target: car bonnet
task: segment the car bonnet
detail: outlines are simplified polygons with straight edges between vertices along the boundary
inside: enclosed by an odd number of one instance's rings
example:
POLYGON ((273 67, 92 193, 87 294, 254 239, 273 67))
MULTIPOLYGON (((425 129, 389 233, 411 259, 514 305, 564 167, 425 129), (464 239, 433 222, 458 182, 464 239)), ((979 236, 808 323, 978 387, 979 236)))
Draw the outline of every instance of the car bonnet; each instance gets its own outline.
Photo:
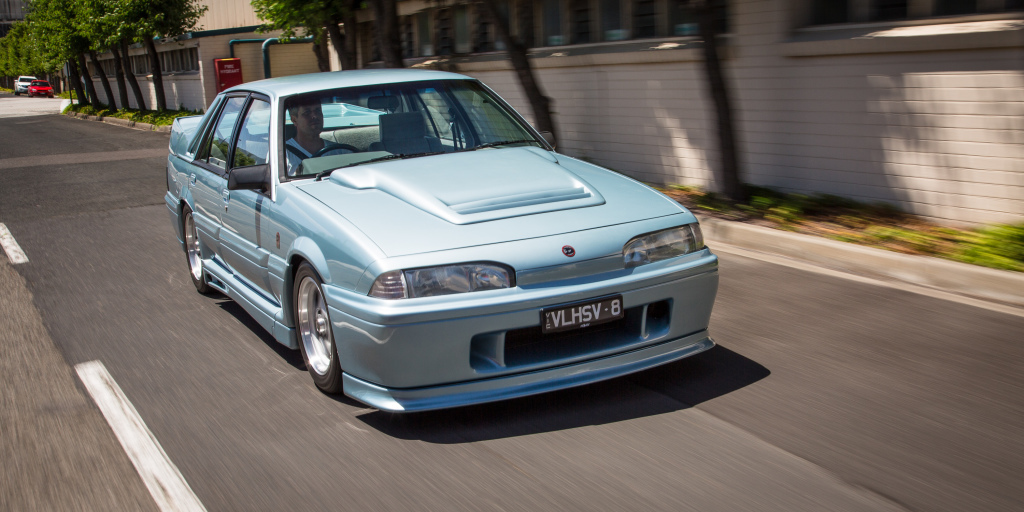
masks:
POLYGON ((483 150, 369 164, 335 171, 328 181, 303 181, 298 187, 334 210, 356 225, 390 257, 490 244, 559 234, 677 214, 685 210, 677 203, 634 181, 606 170, 537 148, 520 147, 483 150))

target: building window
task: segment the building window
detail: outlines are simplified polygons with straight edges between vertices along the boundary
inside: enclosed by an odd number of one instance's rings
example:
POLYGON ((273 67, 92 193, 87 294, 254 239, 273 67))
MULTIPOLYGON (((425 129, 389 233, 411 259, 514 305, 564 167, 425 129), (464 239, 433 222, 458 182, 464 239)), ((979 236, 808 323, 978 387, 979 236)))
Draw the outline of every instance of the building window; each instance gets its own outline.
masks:
POLYGON ((935 15, 943 16, 944 15, 961 15, 977 13, 978 11, 977 0, 936 0, 935 5, 935 15))
POLYGON ((637 0, 633 7, 633 37, 639 38, 644 37, 653 37, 657 35, 658 29, 658 22, 657 24, 658 12, 657 5, 654 0, 637 0))
POLYGON ((688 36, 697 35, 699 31, 698 29, 697 22, 688 6, 688 0, 669 0, 669 30, 671 35, 676 36, 688 36))
POLYGON ((906 19, 908 15, 908 0, 874 0, 871 12, 871 21, 882 21, 906 19))
MULTIPOLYGON (((150 60, 148 55, 142 54, 144 55, 136 55, 129 58, 132 73, 136 75, 148 75, 150 72, 150 60)), ((163 70, 163 63, 162 68, 163 70)))
POLYGON ((433 34, 433 25, 430 11, 426 11, 416 14, 417 22, 418 44, 420 56, 434 56, 434 50, 432 42, 433 34))
MULTIPOLYGON (((187 73, 191 71, 199 71, 199 51, 194 48, 183 48, 179 50, 172 50, 156 53, 160 58, 160 70, 166 73, 187 73)), ((136 75, 148 75, 150 72, 148 55, 135 55, 132 59, 132 65, 136 75)))
POLYGON ((403 56, 405 58, 415 57, 415 42, 413 28, 413 16, 402 16, 399 21, 401 37, 401 44, 403 56))
POLYGON ((455 38, 454 49, 455 53, 460 54, 470 53, 472 49, 470 31, 469 13, 467 5, 460 5, 455 7, 454 12, 454 34, 455 38))
POLYGON ((812 7, 812 14, 811 18, 813 24, 824 24, 841 23, 849 21, 849 9, 848 0, 814 0, 812 7))
POLYGON ((628 31, 622 27, 622 21, 621 4, 620 0, 601 0, 601 25, 604 41, 615 41, 629 39, 628 31))
POLYGON ((454 48, 452 10, 451 8, 442 9, 437 12, 437 37, 438 55, 451 55, 454 48))
POLYGON ((474 52, 489 52, 495 50, 493 42, 497 36, 492 33, 492 23, 490 17, 481 3, 476 5, 476 19, 477 23, 476 27, 475 36, 474 52))
POLYGON ((582 44, 591 42, 590 31, 591 17, 590 0, 571 0, 570 14, 571 20, 571 31, 572 43, 577 44, 582 44))
POLYGON ((856 22, 902 20, 913 18, 926 18, 938 16, 957 16, 1015 11, 1024 8, 1024 0, 812 0, 809 19, 811 24, 817 25, 824 24, 856 22))
POLYGON ((106 76, 115 76, 116 72, 115 64, 113 59, 108 59, 104 60, 100 60, 99 62, 106 76))
POLYGON ((544 40, 546 45, 551 46, 558 46, 566 43, 562 35, 562 30, 561 23, 562 19, 561 12, 561 0, 543 0, 543 16, 544 40))

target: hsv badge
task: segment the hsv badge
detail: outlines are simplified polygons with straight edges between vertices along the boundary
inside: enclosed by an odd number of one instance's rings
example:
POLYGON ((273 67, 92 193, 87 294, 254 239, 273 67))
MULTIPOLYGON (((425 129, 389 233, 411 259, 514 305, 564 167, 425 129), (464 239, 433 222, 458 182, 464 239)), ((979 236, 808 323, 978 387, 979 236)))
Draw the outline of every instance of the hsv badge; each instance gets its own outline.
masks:
POLYGON ((562 251, 564 255, 568 257, 572 257, 575 256, 575 250, 572 246, 568 245, 566 245, 562 247, 562 251))

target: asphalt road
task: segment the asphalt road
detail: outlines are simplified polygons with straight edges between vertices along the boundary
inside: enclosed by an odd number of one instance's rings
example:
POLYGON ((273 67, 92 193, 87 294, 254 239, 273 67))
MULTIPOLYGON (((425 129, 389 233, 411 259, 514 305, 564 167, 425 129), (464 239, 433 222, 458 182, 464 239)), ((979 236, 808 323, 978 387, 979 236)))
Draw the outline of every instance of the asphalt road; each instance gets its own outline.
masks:
POLYGON ((1024 509, 1024 371, 1024 318, 722 252, 721 287, 710 329, 720 347, 682 362, 592 386, 489 405, 405 416, 379 412, 343 397, 326 396, 314 388, 298 354, 280 346, 229 299, 196 295, 163 205, 163 156, 167 135, 54 116, 0 118, 0 221, 7 225, 31 261, 14 267, 0 257, 0 328, 4 354, 25 353, 0 372, 4 415, 3 460, 17 460, 20 468, 0 470, 0 501, 14 510, 151 508, 130 463, 72 376, 71 365, 102 360, 208 510, 570 510, 817 511, 821 510, 1012 511, 1024 509), (94 460, 92 472, 71 471, 94 460), (69 406, 53 407, 57 394, 69 406))

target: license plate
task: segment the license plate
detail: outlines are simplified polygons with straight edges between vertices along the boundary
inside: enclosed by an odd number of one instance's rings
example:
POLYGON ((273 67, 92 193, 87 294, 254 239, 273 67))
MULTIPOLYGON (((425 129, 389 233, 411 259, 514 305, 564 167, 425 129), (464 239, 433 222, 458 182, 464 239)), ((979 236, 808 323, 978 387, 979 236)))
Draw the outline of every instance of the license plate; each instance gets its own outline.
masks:
POLYGON ((542 333, 551 333, 587 327, 617 320, 623 318, 622 296, 615 296, 601 300, 548 309, 542 312, 542 333))

